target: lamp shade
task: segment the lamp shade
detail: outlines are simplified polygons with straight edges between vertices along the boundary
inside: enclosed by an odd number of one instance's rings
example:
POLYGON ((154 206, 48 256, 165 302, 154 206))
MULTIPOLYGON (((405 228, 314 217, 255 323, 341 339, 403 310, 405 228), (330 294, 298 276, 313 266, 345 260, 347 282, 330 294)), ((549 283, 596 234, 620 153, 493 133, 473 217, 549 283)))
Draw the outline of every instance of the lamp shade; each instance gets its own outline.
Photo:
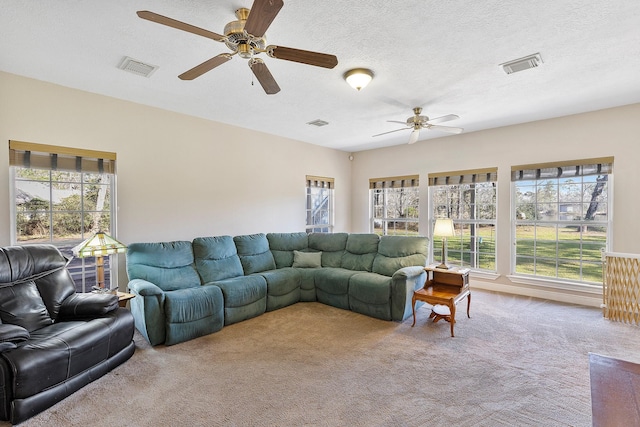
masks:
POLYGON ((433 235, 441 237, 449 237, 455 235, 455 231, 454 227, 453 220, 448 218, 443 218, 439 219, 436 219, 433 235))
POLYGON ((358 68, 347 71, 344 75, 344 78, 350 86, 359 91, 365 87, 369 84, 373 77, 373 73, 370 69, 358 68))
POLYGON ((110 236, 103 232, 99 232, 94 235, 73 248, 73 254, 79 258, 103 256, 125 252, 127 247, 123 244, 110 236))

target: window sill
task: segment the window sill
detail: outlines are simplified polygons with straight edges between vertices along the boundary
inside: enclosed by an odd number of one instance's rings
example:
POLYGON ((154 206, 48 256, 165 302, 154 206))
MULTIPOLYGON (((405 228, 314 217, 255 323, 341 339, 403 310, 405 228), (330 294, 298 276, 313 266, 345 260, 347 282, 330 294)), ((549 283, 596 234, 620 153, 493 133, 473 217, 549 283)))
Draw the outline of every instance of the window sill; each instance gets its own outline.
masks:
POLYGON ((484 280, 491 280, 493 281, 498 279, 501 275, 497 273, 493 272, 484 271, 478 270, 472 270, 469 275, 473 278, 484 280))

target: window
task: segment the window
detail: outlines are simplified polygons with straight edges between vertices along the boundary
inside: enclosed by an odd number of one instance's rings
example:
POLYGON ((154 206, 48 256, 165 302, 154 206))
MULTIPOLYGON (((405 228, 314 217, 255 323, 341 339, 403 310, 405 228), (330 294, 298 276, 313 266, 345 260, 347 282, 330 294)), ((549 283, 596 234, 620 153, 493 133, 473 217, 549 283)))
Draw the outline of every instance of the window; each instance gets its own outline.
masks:
POLYGON ((333 178, 306 176, 306 230, 308 233, 315 232, 331 233, 333 229, 333 214, 334 180, 333 178))
MULTIPOLYGON (((111 153, 10 141, 10 162, 13 187, 12 223, 12 241, 16 244, 49 243, 58 247, 65 256, 72 259, 72 248, 97 231, 111 232, 114 228, 115 153, 111 153)), ((79 292, 89 291, 96 283, 95 258, 73 258, 68 267, 79 292)), ((111 287, 110 258, 105 256, 105 286, 111 287)))
POLYGON ((539 165, 516 166, 512 168, 512 204, 514 223, 514 274, 592 283, 602 283, 602 260, 601 251, 606 250, 611 219, 609 206, 612 183, 612 172, 613 158, 603 158, 539 165))
MULTIPOLYGON (((447 264, 462 266, 479 270, 496 271, 497 179, 497 168, 429 174, 429 188, 431 204, 431 231, 437 218, 449 218, 453 220, 457 236, 447 238, 447 264)), ((434 260, 442 259, 442 242, 440 237, 432 237, 432 252, 434 260)))
POLYGON ((370 179, 370 190, 372 211, 370 231, 380 235, 417 235, 419 218, 419 175, 410 176, 370 179))

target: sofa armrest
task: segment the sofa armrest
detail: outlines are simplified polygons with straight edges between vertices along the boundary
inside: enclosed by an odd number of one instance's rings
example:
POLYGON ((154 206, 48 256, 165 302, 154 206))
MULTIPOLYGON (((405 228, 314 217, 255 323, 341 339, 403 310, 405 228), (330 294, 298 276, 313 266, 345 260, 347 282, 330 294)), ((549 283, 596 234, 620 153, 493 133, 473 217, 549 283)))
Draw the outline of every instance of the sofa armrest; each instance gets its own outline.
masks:
POLYGON ((128 284, 128 288, 130 292, 137 295, 144 296, 163 295, 164 291, 159 287, 153 283, 142 279, 132 279, 128 284))
POLYGON ((160 287, 148 281, 141 279, 133 279, 128 284, 129 292, 137 296, 130 300, 130 310, 134 317, 136 327, 141 334, 153 345, 164 343, 166 336, 166 327, 165 304, 166 294, 160 287))
POLYGON ((394 273, 392 277, 391 304, 391 310, 392 320, 403 321, 411 315, 412 311, 412 302, 413 292, 423 287, 426 279, 426 273, 423 266, 410 266, 401 268, 394 273))
POLYGON ((0 324, 0 353, 9 350, 13 349, 17 347, 16 343, 22 342, 30 338, 30 335, 27 329, 17 325, 7 324, 0 324))
POLYGON ((82 318, 99 316, 110 312, 118 308, 118 296, 113 294, 93 293, 77 293, 71 295, 64 300, 60 308, 59 316, 66 319, 73 318, 82 318))

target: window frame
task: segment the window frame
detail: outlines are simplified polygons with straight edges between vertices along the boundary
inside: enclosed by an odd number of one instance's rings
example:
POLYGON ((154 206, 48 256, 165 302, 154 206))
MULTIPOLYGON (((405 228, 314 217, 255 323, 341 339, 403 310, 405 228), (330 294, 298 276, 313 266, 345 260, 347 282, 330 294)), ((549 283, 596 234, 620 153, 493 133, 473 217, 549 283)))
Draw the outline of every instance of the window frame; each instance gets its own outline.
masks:
POLYGON ((445 172, 429 174, 429 218, 430 254, 431 262, 435 262, 442 257, 442 239, 432 235, 436 219, 445 217, 453 219, 456 236, 447 238, 447 264, 468 268, 475 272, 490 274, 496 274, 498 270, 497 238, 498 234, 498 190, 497 167, 488 168, 445 172), (466 219, 459 216, 460 212, 454 217, 450 204, 451 197, 449 193, 454 187, 460 201, 464 201, 463 192, 473 190, 474 196, 469 206, 473 208, 473 218, 466 219), (493 190, 493 203, 478 203, 478 190, 490 183, 493 190), (478 212, 479 205, 493 206, 493 218, 480 218, 478 212), (446 212, 440 212, 443 206, 436 203, 436 191, 446 190, 446 212), (478 233, 472 234, 471 230, 484 228, 488 226, 492 227, 488 236, 478 236, 478 233), (488 258, 493 258, 488 261, 492 267, 488 268, 481 267, 481 258, 488 258), (465 229, 469 230, 468 245, 464 242, 466 233, 460 232, 465 229), (481 244, 494 247, 492 251, 480 248, 481 244), (460 250, 452 250, 452 245, 457 245, 460 250), (461 186, 468 186, 473 187, 465 189, 461 186))
MULTIPOLYGON (((115 171, 115 153, 71 148, 15 141, 10 141, 10 165, 9 169, 10 179, 10 237, 12 245, 26 245, 36 242, 18 241, 18 213, 16 196, 19 183, 28 181, 49 183, 48 208, 40 210, 50 218, 46 239, 37 239, 39 243, 51 244, 59 248, 70 261, 67 267, 76 285, 76 292, 89 292, 96 283, 96 261, 95 257, 81 258, 73 257, 72 248, 92 235, 91 230, 85 230, 84 217, 98 211, 85 208, 84 201, 87 191, 92 184, 85 180, 87 174, 103 176, 108 181, 97 184, 105 186, 108 196, 109 230, 102 230, 114 235, 117 228, 116 203, 117 177, 115 171), (76 185, 80 187, 80 209, 56 210, 52 202, 54 187, 52 183, 76 185), (82 219, 80 225, 80 237, 71 239, 56 239, 52 218, 55 213, 76 213, 82 219), (17 168, 23 168, 47 172, 49 180, 24 179, 17 176, 17 168), (54 180, 51 174, 57 171, 78 174, 77 180, 54 180), (60 168, 46 167, 47 156, 56 157, 52 164, 58 164, 60 168), (26 152, 29 152, 33 166, 28 168, 29 160, 24 159, 26 152), (68 166, 74 163, 78 165, 76 170, 68 166), (88 166, 82 167, 85 162, 88 166)), ((117 257, 106 256, 104 262, 106 287, 118 288, 117 270, 118 271, 117 257)))
MULTIPOLYGON (((541 164, 513 166, 511 182, 511 236, 510 277, 511 281, 537 283, 559 287, 573 286, 602 287, 603 253, 609 251, 612 246, 613 224, 613 196, 614 190, 613 157, 556 162, 541 164), (606 175, 606 220, 585 220, 583 214, 580 219, 567 219, 570 212, 562 212, 561 205, 582 204, 580 213, 584 214, 584 206, 587 202, 585 198, 585 182, 590 185, 600 175, 606 175), (518 182, 531 183, 522 186, 537 188, 549 185, 548 181, 555 181, 556 202, 545 201, 539 202, 537 190, 534 195, 534 219, 520 218, 518 208, 525 204, 518 204, 518 182), (533 244, 533 255, 526 255, 518 251, 518 226, 527 226, 534 227, 533 244), (598 252, 601 256, 588 255, 588 246, 598 246, 585 240, 582 236, 589 232, 589 228, 606 228, 604 243, 598 252), (580 202, 561 200, 561 186, 579 186, 581 198, 580 202), (548 246, 555 241, 556 258, 541 256, 537 256, 537 241, 544 242, 548 246), (535 273, 539 261, 555 261, 555 276, 535 273), (556 205, 555 219, 536 218, 539 205, 556 205), (560 244, 571 244, 578 241, 579 257, 562 256, 567 252, 561 253, 560 244), (534 274, 518 271, 518 258, 532 259, 534 264, 534 274), (578 265, 579 278, 561 277, 560 272, 567 265, 578 265), (538 228, 555 228, 555 240, 537 239, 538 228), (579 240, 558 238, 562 231, 576 226, 579 240), (551 171, 557 168, 559 176, 542 176, 545 171, 551 171), (589 266, 595 269, 591 274, 585 272, 589 266), (563 176, 563 170, 568 170, 572 173, 563 176), (597 280, 588 280, 588 277, 597 277, 597 280), (601 173, 602 164, 605 171, 601 173), (579 180, 579 183, 570 180, 579 180), (562 220, 561 213, 565 214, 562 220), (587 181, 584 177, 590 177, 587 181), (601 274, 595 274, 599 270, 601 274)), ((545 247, 541 247, 541 254, 545 247)))
POLYGON ((420 198, 419 183, 419 175, 404 176, 380 178, 374 178, 369 180, 370 232, 382 235, 389 235, 390 223, 394 223, 392 235, 419 235, 419 225, 420 215, 419 202, 420 198), (414 193, 415 198, 414 202, 407 204, 406 210, 412 209, 416 212, 416 216, 388 216, 389 208, 390 192, 409 192, 414 193), (381 205, 376 203, 376 194, 382 194, 383 200, 382 206, 383 216, 376 217, 376 208, 381 205), (377 231, 376 222, 381 222, 380 232, 377 231), (409 224, 414 224, 415 231, 410 231, 409 224), (395 224, 403 224, 405 228, 396 228, 395 224))
POLYGON ((305 231, 308 233, 332 233, 334 228, 335 218, 334 219, 335 187, 335 178, 322 177, 306 175, 305 202, 305 231), (320 196, 320 194, 313 194, 314 192, 321 193, 327 192, 326 196, 321 196, 326 202, 327 207, 320 211, 326 211, 326 215, 322 215, 319 217, 327 217, 327 223, 313 221, 317 216, 312 213, 312 201, 314 197, 320 196))

